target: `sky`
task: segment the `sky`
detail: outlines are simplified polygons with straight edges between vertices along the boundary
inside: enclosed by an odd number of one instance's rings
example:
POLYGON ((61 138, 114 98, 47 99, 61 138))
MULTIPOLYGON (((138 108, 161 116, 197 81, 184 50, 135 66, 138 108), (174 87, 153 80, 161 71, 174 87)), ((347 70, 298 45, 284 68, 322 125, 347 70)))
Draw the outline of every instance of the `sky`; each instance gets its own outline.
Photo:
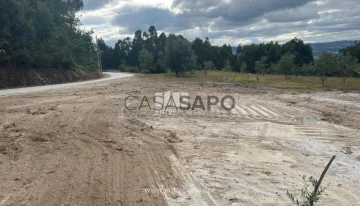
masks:
POLYGON ((179 34, 191 41, 198 37, 204 39, 208 37, 213 45, 231 44, 233 46, 274 41, 284 43, 296 37, 302 39, 307 43, 335 41, 340 40, 360 40, 360 0, 203 0, 199 1, 193 0, 84 0, 84 8, 79 14, 82 24, 82 30, 93 30, 95 35, 103 39, 112 46, 120 39, 128 37, 133 37, 136 30, 147 31, 151 25, 155 26, 159 35, 161 32, 179 34))

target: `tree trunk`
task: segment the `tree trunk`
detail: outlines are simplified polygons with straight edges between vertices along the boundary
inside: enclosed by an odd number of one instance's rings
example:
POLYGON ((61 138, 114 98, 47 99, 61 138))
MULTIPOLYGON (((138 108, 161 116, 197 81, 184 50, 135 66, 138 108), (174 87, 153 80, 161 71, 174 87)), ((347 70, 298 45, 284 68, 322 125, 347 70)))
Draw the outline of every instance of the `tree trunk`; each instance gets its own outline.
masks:
POLYGON ((329 168, 336 157, 337 156, 333 156, 323 171, 319 179, 316 184, 313 192, 311 196, 314 198, 311 198, 310 203, 309 201, 310 205, 310 206, 314 206, 315 200, 315 198, 318 194, 319 189, 322 182, 329 168))

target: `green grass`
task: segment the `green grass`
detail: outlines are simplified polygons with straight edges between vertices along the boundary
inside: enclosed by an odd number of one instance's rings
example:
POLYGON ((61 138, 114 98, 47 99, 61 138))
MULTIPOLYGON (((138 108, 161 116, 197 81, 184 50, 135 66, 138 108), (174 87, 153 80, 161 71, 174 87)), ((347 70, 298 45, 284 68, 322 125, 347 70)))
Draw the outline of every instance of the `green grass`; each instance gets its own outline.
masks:
POLYGON ((291 76, 287 79, 285 79, 284 75, 259 75, 259 82, 257 81, 256 74, 243 74, 231 72, 214 71, 208 72, 208 76, 204 76, 203 72, 198 71, 192 74, 187 74, 183 77, 175 77, 175 74, 170 73, 166 74, 156 74, 146 75, 148 77, 161 80, 162 79, 166 79, 170 80, 172 79, 177 80, 181 79, 189 81, 195 81, 200 83, 207 82, 225 82, 238 84, 242 84, 259 85, 280 88, 288 89, 311 90, 338 90, 349 91, 353 90, 360 91, 360 78, 347 78, 345 83, 341 81, 343 80, 339 77, 331 77, 327 78, 325 85, 323 86, 319 76, 314 76, 291 76))

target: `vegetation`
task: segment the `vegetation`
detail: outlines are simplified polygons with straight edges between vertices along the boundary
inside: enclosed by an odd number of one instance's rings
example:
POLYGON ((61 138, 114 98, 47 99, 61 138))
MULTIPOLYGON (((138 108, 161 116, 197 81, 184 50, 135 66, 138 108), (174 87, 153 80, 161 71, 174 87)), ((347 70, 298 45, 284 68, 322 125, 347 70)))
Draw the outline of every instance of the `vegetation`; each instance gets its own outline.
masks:
POLYGON ((148 30, 143 32, 140 30, 136 31, 133 38, 128 37, 122 40, 118 40, 114 48, 108 46, 100 39, 98 43, 103 53, 103 60, 105 69, 141 67, 140 64, 140 51, 145 48, 154 58, 152 64, 147 71, 150 73, 163 73, 170 69, 178 74, 191 70, 195 68, 205 70, 205 66, 209 67, 209 62, 212 63, 213 69, 220 70, 228 70, 236 72, 259 73, 263 74, 271 72, 270 67, 278 63, 282 56, 289 54, 294 55, 294 63, 299 66, 311 63, 313 59, 311 47, 305 44, 300 40, 296 38, 282 45, 272 42, 265 44, 243 46, 239 45, 235 53, 230 45, 216 46, 212 46, 208 38, 204 39, 196 38, 192 43, 180 35, 171 34, 167 37, 164 32, 158 36, 155 26, 150 26, 148 30), (258 60, 262 66, 255 67, 258 60), (184 62, 188 62, 185 68, 184 62), (179 61, 172 61, 175 59, 179 61))
POLYGON ((343 41, 328 42, 320 43, 312 43, 310 44, 312 48, 314 57, 318 57, 322 55, 322 54, 326 52, 335 53, 339 52, 339 50, 352 46, 356 44, 356 41, 352 41, 347 40, 343 41))
POLYGON ((166 44, 165 55, 167 61, 167 65, 171 68, 171 70, 175 72, 177 77, 180 74, 184 75, 185 72, 194 69, 196 66, 196 58, 191 48, 191 44, 185 39, 181 36, 176 36, 172 34, 168 38, 166 44))
POLYGON ((81 67, 86 69, 95 68, 96 62, 96 53, 90 32, 84 32, 79 29, 80 22, 75 13, 84 7, 82 0, 69 0, 65 1, 53 0, 7 0, 5 1, 0 1, 0 67, 23 68, 56 68, 64 70, 68 70, 77 67, 81 67))
POLYGON ((109 69, 117 68, 123 71, 140 71, 144 73, 165 73, 169 71, 173 72, 178 76, 183 75, 188 71, 200 70, 204 71, 204 77, 212 70, 239 72, 243 74, 247 73, 256 74, 256 81, 261 82, 266 82, 269 78, 264 77, 265 74, 282 74, 287 79, 291 76, 318 76, 322 87, 326 87, 326 80, 330 77, 341 77, 344 83, 347 78, 357 74, 356 56, 359 52, 356 45, 343 50, 341 54, 325 53, 317 59, 314 59, 311 46, 296 38, 284 44, 280 44, 275 42, 247 45, 245 46, 239 45, 234 52, 231 45, 213 46, 208 38, 204 40, 197 38, 191 42, 180 35, 171 34, 167 37, 164 32, 158 36, 155 26, 151 26, 147 31, 143 32, 140 30, 136 31, 133 40, 129 37, 118 41, 114 48, 107 46, 100 38, 99 45, 102 45, 104 68, 109 69))
POLYGON ((180 35, 162 33, 158 35, 156 28, 151 25, 147 31, 136 30, 133 38, 128 37, 122 40, 118 40, 114 47, 108 46, 103 39, 98 39, 96 47, 91 36, 92 32, 84 32, 79 29, 80 22, 75 13, 83 8, 83 0, 8 0, 0 2, 0 68, 4 68, 16 70, 30 68, 36 68, 40 69, 49 68, 64 71, 76 68, 81 68, 86 70, 95 69, 97 60, 96 49, 101 50, 103 69, 119 69, 123 71, 151 73, 165 73, 172 70, 177 76, 183 75, 188 71, 203 70, 205 75, 211 70, 217 70, 256 74, 256 80, 260 82, 265 74, 282 74, 287 78, 293 75, 300 76, 319 76, 323 86, 326 86, 327 77, 341 77, 344 83, 349 77, 360 74, 356 67, 360 60, 360 43, 342 50, 340 54, 326 53, 319 57, 319 59, 314 59, 311 46, 296 38, 284 44, 275 42, 238 46, 234 52, 232 45, 215 46, 211 44, 209 39, 196 38, 192 43, 180 35))
MULTIPOLYGON (((193 81, 202 83, 211 82, 226 82, 236 84, 260 85, 264 86, 268 86, 278 88, 290 89, 303 90, 330 90, 334 89, 343 91, 360 90, 360 78, 349 77, 346 82, 342 81, 341 77, 328 77, 326 83, 323 87, 318 76, 290 76, 286 80, 283 75, 270 74, 268 75, 260 76, 259 81, 257 83, 256 74, 252 74, 244 73, 245 74, 231 72, 217 71, 212 70, 208 72, 206 76, 204 76, 203 71, 194 72, 190 74, 185 75, 183 78, 184 81, 193 81)), ((148 77, 160 80, 165 80, 174 81, 177 79, 173 74, 167 73, 165 74, 154 74, 148 75, 148 77)))
POLYGON ((287 54, 283 56, 282 56, 280 60, 277 65, 279 71, 280 71, 285 75, 285 79, 290 75, 292 74, 296 67, 295 63, 294 62, 295 56, 293 55, 287 54))
MULTIPOLYGON (((333 156, 323 171, 318 181, 317 179, 316 179, 312 177, 309 178, 305 184, 305 185, 301 191, 301 199, 299 200, 292 194, 288 191, 287 190, 287 195, 289 198, 295 205, 300 206, 313 206, 320 200, 320 196, 321 196, 325 189, 321 188, 321 184, 329 168, 336 157, 337 156, 333 156), (310 184, 313 188, 313 190, 309 191, 310 184)), ((306 175, 302 178, 306 181, 306 175)))
POLYGON ((341 53, 345 55, 350 55, 356 58, 357 58, 359 64, 360 62, 360 42, 356 42, 356 44, 352 46, 350 46, 340 50, 341 53))
POLYGON ((315 63, 315 69, 320 77, 323 86, 328 76, 340 76, 342 77, 342 81, 345 82, 347 77, 352 75, 356 67, 356 60, 354 57, 350 56, 346 56, 342 54, 340 54, 324 53, 315 63))
POLYGON ((146 73, 150 73, 148 72, 153 69, 152 68, 154 58, 153 54, 148 51, 144 48, 139 52, 139 67, 140 71, 142 71, 146 73))

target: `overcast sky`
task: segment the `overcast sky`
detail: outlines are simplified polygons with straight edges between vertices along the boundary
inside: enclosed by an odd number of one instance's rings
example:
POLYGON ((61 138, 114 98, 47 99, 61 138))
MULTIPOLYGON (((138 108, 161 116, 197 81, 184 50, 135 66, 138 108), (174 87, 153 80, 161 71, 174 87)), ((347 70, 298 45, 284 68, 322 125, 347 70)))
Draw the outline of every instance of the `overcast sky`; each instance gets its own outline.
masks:
POLYGON ((133 37, 136 30, 146 30, 153 24, 159 32, 181 34, 191 41, 197 37, 203 38, 208 37, 213 45, 221 45, 226 43, 235 46, 239 44, 246 44, 273 41, 285 42, 295 37, 302 39, 306 42, 323 42, 341 40, 353 40, 360 39, 360 0, 200 0, 113 0, 84 0, 84 8, 80 13, 83 28, 87 30, 91 29, 100 37, 113 46, 115 42, 128 36, 133 37))

